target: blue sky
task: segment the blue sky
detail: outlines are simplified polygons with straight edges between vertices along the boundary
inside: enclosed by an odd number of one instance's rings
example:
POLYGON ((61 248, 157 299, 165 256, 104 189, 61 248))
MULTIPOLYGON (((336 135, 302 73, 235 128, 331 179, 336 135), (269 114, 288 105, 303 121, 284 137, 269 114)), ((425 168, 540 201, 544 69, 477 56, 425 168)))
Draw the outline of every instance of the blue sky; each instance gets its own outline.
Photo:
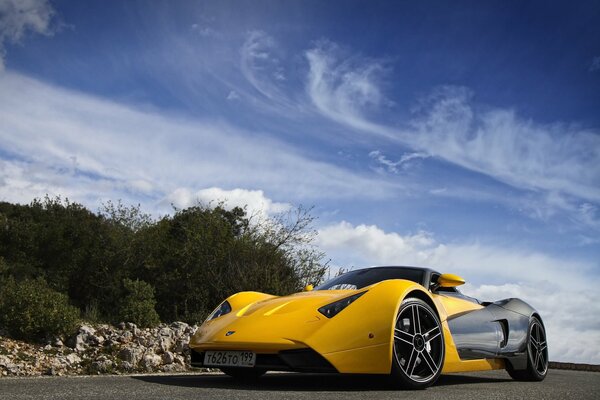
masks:
POLYGON ((271 215, 299 204, 316 207, 318 244, 338 267, 396 264, 427 265, 464 275, 470 283, 464 291, 487 299, 521 296, 547 315, 552 358, 600 363, 600 324, 586 317, 600 314, 600 306, 588 305, 600 281, 600 9, 597 2, 414 2, 381 1, 357 2, 266 1, 156 2, 0 0, 0 200, 27 203, 36 196, 63 195, 95 208, 103 201, 121 199, 157 214, 169 212, 171 203, 181 206, 222 199, 271 215))

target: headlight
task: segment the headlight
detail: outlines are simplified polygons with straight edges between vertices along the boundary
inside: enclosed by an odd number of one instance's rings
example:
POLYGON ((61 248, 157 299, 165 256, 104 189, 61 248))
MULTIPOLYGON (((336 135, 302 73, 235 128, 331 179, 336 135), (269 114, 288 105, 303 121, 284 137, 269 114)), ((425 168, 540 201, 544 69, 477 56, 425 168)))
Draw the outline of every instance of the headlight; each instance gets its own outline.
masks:
POLYGON ((209 316, 206 320, 205 322, 215 319, 230 312, 231 312, 232 309, 228 301, 225 301, 219 305, 209 316))
POLYGON ((366 291, 359 293, 335 302, 324 306, 318 309, 319 312, 328 318, 332 318, 365 293, 366 291))

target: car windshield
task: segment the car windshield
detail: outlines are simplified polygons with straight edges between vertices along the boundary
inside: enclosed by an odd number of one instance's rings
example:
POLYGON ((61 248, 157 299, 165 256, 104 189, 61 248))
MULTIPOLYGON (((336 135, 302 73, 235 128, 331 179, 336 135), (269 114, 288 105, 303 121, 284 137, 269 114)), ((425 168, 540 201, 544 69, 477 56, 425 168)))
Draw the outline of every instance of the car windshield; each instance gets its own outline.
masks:
POLYGON ((315 290, 354 290, 362 288, 384 280, 395 279, 403 279, 412 281, 423 285, 424 277, 424 271, 420 269, 399 267, 384 267, 382 268, 371 268, 352 271, 339 276, 332 279, 315 288, 315 290))

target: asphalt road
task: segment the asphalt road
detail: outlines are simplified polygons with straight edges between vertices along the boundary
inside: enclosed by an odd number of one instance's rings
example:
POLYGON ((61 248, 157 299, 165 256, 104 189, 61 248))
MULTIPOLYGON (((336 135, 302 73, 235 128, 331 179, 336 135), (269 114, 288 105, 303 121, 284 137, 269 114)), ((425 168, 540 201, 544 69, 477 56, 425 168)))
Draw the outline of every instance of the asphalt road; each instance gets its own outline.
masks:
POLYGON ((278 373, 268 374, 255 384, 237 383, 224 375, 202 374, 134 376, 49 377, 33 378, 0 378, 0 399, 20 400, 25 399, 125 399, 129 400, 170 399, 257 399, 261 400, 298 399, 338 399, 342 400, 361 399, 445 399, 596 399, 600 398, 600 373, 557 370, 550 370, 547 379, 540 383, 515 382, 503 371, 442 376, 436 385, 424 391, 401 391, 391 388, 383 378, 370 376, 348 376, 316 374, 288 374, 278 373))

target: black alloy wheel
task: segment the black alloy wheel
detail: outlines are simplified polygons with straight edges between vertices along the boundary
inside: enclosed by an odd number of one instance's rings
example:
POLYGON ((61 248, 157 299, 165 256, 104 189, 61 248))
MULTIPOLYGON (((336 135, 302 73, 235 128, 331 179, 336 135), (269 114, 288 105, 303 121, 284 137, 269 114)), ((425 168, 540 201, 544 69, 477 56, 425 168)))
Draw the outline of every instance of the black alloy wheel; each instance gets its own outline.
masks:
POLYGON ((548 358, 548 348, 545 329, 541 321, 536 317, 532 317, 530 323, 528 332, 527 353, 527 367, 523 370, 514 370, 511 365, 507 364, 506 370, 513 379, 521 381, 542 381, 547 375, 549 359, 548 358))
POLYGON ((425 301, 415 298, 407 298, 402 303, 396 319, 394 334, 392 377, 401 387, 409 389, 423 389, 433 384, 440 376, 444 360, 445 346, 442 326, 436 313, 425 301))

